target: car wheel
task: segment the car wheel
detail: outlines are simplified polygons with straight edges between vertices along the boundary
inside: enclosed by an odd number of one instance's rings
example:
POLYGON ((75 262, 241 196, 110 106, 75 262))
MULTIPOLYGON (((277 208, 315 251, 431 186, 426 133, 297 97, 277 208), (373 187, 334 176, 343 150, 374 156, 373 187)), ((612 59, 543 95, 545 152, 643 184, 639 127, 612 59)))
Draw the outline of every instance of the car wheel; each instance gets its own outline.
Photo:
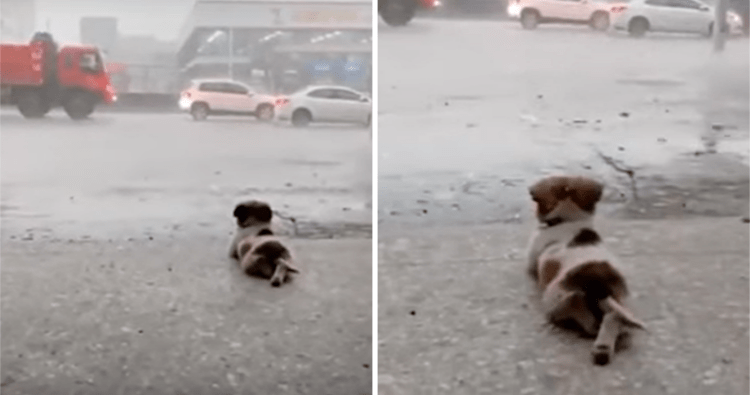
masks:
POLYGON ((414 2, 407 0, 391 0, 386 2, 379 10, 379 14, 385 23, 391 26, 404 26, 414 17, 416 10, 414 2))
POLYGON ((65 111, 71 119, 78 120, 85 119, 94 111, 95 101, 93 97, 89 94, 81 92, 74 93, 62 104, 65 111))
POLYGON ((274 116, 274 109, 272 105, 268 104, 260 104, 256 110, 256 118, 264 122, 269 122, 273 120, 274 116))
POLYGON ((645 18, 639 17, 631 20, 628 26, 628 30, 629 34, 633 37, 643 37, 649 29, 649 22, 645 18))
POLYGON ((202 121, 206 119, 208 115, 209 111, 209 107, 204 103, 195 103, 191 108, 191 113, 195 121, 202 121))
POLYGON ((590 21, 590 27, 597 31, 605 31, 609 28, 610 24, 610 20, 608 14, 604 12, 597 12, 593 14, 593 15, 590 21))
POLYGON ((305 127, 309 125, 312 120, 312 115, 308 110, 304 109, 295 110, 292 116, 292 124, 297 127, 305 127))
POLYGON ((709 23, 707 30, 704 34, 705 37, 708 38, 712 38, 713 36, 713 31, 714 25, 712 21, 711 23, 709 23))
POLYGON ((539 13, 535 10, 524 10, 521 15, 521 23, 523 28, 528 30, 532 30, 536 28, 539 23, 540 17, 539 13))

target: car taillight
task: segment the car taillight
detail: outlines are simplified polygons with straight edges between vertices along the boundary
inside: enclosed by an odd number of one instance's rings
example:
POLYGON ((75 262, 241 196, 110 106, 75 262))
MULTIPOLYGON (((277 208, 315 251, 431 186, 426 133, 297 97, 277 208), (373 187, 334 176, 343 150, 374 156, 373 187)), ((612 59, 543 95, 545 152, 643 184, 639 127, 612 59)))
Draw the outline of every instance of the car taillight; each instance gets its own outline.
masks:
POLYGON ((281 106, 286 104, 289 103, 289 100, 285 98, 280 98, 276 100, 276 106, 281 106))
POLYGON ((616 7, 612 7, 611 12, 616 13, 623 12, 628 8, 624 6, 614 6, 616 7))
POLYGON ((189 99, 191 96, 190 92, 183 92, 182 95, 183 98, 189 99))

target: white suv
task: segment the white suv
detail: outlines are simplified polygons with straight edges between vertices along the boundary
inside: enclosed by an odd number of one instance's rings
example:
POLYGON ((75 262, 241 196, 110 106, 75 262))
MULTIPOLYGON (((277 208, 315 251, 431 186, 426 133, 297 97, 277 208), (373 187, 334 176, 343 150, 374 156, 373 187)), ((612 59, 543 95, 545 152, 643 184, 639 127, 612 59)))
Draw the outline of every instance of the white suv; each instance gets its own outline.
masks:
POLYGON ((610 25, 610 10, 614 2, 605 0, 510 0, 507 11, 510 18, 519 19, 524 29, 534 29, 541 23, 587 24, 595 30, 606 31, 610 25))
POLYGON ((230 80, 214 79, 192 80, 190 87, 182 92, 179 102, 180 109, 191 113, 195 120, 204 120, 210 115, 252 115, 263 121, 267 122, 274 119, 274 111, 275 97, 254 92, 252 88, 240 82, 230 80))

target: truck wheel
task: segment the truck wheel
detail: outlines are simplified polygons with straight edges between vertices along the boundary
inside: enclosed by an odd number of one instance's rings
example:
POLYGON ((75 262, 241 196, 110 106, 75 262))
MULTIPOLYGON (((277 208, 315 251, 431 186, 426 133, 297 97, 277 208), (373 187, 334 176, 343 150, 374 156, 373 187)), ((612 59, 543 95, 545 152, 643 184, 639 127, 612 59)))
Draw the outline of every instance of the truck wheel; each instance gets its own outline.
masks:
POLYGON ((17 100, 17 105, 20 112, 25 118, 41 118, 49 111, 51 107, 49 103, 45 102, 39 92, 31 91, 23 92, 17 100))
POLYGON ((416 7, 413 0, 388 0, 379 9, 379 13, 384 22, 391 26, 403 26, 412 20, 416 12, 416 7))
POLYGON ((93 113, 95 106, 95 102, 91 95, 84 93, 74 93, 67 97, 67 98, 63 104, 63 108, 70 118, 76 120, 81 120, 86 118, 93 113))

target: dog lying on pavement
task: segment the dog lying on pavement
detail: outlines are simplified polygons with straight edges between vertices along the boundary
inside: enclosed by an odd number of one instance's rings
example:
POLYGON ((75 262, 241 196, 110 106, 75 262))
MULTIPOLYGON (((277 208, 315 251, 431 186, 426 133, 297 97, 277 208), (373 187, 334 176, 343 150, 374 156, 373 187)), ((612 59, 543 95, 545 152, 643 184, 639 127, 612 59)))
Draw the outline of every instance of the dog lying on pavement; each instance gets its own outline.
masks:
POLYGON ((645 329, 645 325, 634 317, 624 304, 628 291, 625 279, 617 269, 617 260, 602 244, 602 240, 592 225, 595 208, 602 195, 603 185, 589 178, 581 177, 552 176, 540 180, 528 190, 537 206, 536 215, 540 225, 531 237, 528 254, 528 270, 541 289, 543 309, 552 323, 562 325, 573 323, 584 334, 595 338, 592 354, 595 364, 606 365, 614 355, 616 340, 630 328, 645 329))
POLYGON ((241 268, 246 274, 270 280, 272 286, 278 287, 290 280, 291 273, 299 273, 299 269, 295 265, 290 251, 274 233, 271 228, 271 221, 273 217, 273 212, 267 203, 255 200, 251 200, 240 203, 235 207, 233 215, 236 219, 238 228, 230 246, 230 258, 236 259, 239 263, 241 268))

